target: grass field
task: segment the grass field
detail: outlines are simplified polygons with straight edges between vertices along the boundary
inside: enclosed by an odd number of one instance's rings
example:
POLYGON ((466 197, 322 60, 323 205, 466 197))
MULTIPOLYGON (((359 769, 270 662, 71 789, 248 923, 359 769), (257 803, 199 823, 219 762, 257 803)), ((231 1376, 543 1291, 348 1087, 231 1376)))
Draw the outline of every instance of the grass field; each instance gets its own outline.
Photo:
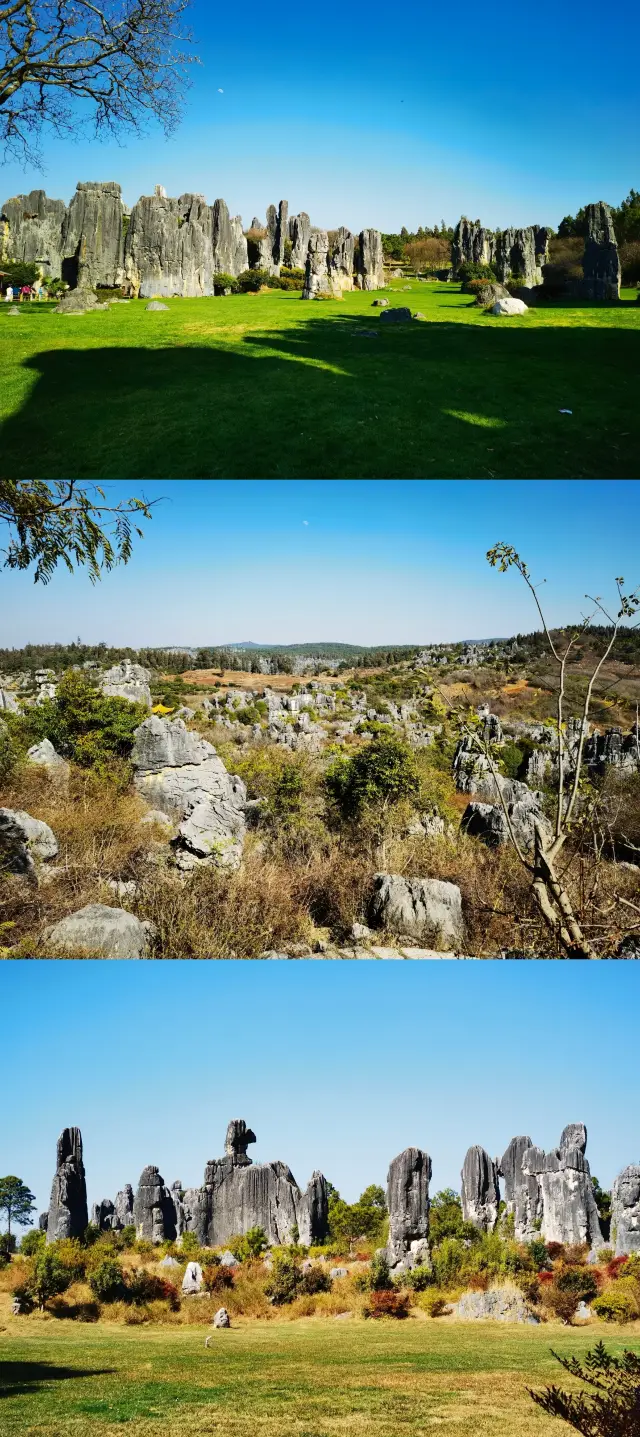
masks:
POLYGON ((604 1335, 610 1351, 627 1345, 640 1352, 640 1335, 604 1334, 601 1325, 569 1330, 554 1324, 542 1328, 424 1321, 370 1323, 340 1320, 252 1323, 212 1334, 211 1348, 204 1349, 205 1328, 123 1327, 8 1319, 12 1327, 0 1330, 0 1429, 4 1437, 115 1437, 125 1424, 132 1437, 200 1437, 212 1433, 233 1437, 365 1437, 395 1437, 399 1434, 423 1434, 443 1426, 451 1437, 558 1437, 566 1428, 534 1407, 525 1387, 541 1387, 563 1375, 549 1352, 551 1346, 564 1354, 582 1353, 604 1335))
POLYGON ((342 302, 302 303, 297 293, 274 292, 225 298, 169 301, 169 313, 147 313, 142 300, 90 316, 58 316, 49 305, 24 305, 15 319, 0 304, 0 442, 4 472, 14 477, 170 478, 175 477, 549 477, 636 477, 640 472, 640 420, 636 392, 640 353, 640 308, 630 290, 619 307, 554 307, 506 320, 484 315, 456 286, 415 283, 408 294, 396 280, 393 301, 424 312, 425 321, 399 326, 382 326, 370 294, 349 293, 342 302))

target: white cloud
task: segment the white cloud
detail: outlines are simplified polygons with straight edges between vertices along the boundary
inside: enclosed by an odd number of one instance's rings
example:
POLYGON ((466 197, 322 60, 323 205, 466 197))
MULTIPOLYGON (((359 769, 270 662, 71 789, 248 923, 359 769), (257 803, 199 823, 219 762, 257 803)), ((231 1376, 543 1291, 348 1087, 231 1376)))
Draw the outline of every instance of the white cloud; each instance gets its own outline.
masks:
POLYGON ((220 88, 218 88, 218 93, 223 94, 224 92, 224 90, 220 88))
POLYGON ((302 521, 304 527, 305 526, 308 527, 309 525, 309 521, 305 520, 302 521))

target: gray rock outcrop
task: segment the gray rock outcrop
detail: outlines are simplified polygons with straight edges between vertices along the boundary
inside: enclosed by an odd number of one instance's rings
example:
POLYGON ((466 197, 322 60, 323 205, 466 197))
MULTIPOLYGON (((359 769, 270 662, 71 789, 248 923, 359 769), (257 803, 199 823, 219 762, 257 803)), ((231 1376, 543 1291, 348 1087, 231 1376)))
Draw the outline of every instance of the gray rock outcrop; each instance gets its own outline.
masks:
POLYGON ((432 1173, 431 1160, 427 1152, 416 1148, 407 1148, 391 1162, 387 1177, 387 1204, 389 1215, 389 1235, 387 1251, 390 1266, 408 1268, 429 1263, 428 1237, 429 1233, 429 1184, 432 1173))
POLYGON ((338 295, 343 292, 354 290, 354 251, 355 243, 354 238, 348 229, 341 226, 330 246, 328 257, 328 267, 329 283, 333 293, 338 295))
POLYGON ((20 707, 14 694, 0 687, 0 712, 20 713, 20 707))
POLYGON ((289 236, 292 246, 290 264, 291 268, 301 268, 305 267, 311 227, 309 215, 302 211, 299 215, 292 216, 289 220, 289 236))
POLYGON ((103 673, 100 679, 100 688, 105 696, 126 698, 132 702, 140 702, 151 708, 151 694, 149 686, 150 676, 150 671, 141 665, 124 660, 103 673))
POLYGON ((46 768, 60 777, 68 776, 69 768, 67 761, 58 754, 50 740, 45 738, 28 749, 27 756, 27 762, 46 768))
POLYGON ((213 1328, 222 1329, 229 1328, 231 1324, 229 1314, 226 1308, 222 1307, 217 1310, 212 1321, 213 1328))
POLYGON ((115 182, 87 182, 79 184, 64 217, 61 236, 62 278, 80 290, 91 289, 96 286, 117 287, 123 282, 123 208, 120 185, 115 182))
POLYGON ((612 1188, 611 1219, 611 1232, 617 1256, 624 1256, 640 1252, 640 1165, 632 1165, 626 1167, 615 1179, 612 1188))
POLYGON ((297 1207, 298 1217, 299 1241, 306 1246, 310 1246, 314 1243, 323 1240, 322 1236, 328 1232, 328 1184, 322 1173, 315 1171, 312 1175, 306 1190, 301 1196, 297 1207))
POLYGON ((496 236, 493 264, 499 281, 505 283, 510 280, 517 281, 527 288, 533 288, 543 283, 542 266, 547 257, 548 239, 548 231, 538 226, 530 226, 526 228, 504 230, 496 236), (542 245, 541 249, 537 250, 536 245, 542 245))
POLYGON ((79 1128, 65 1128, 58 1139, 57 1147, 56 1170, 51 1189, 47 1226, 47 1243, 60 1239, 82 1237, 88 1225, 87 1195, 81 1132, 79 1128))
POLYGON ((492 1288, 485 1292, 473 1291, 464 1294, 453 1307, 453 1311, 458 1318, 465 1321, 476 1320, 493 1320, 537 1325, 539 1319, 528 1307, 524 1295, 515 1288, 504 1288, 492 1288))
POLYGON ((524 1155, 534 1147, 530 1136, 517 1136, 512 1139, 501 1158, 495 1160, 498 1176, 503 1178, 504 1182, 503 1194, 507 1216, 513 1216, 515 1234, 517 1241, 532 1241, 538 1230, 538 1224, 542 1214, 541 1194, 537 1176, 526 1173, 523 1164, 524 1155))
POLYGON ((175 1215, 172 1197, 157 1167, 151 1165, 144 1168, 140 1178, 134 1201, 133 1214, 137 1237, 156 1243, 176 1239, 175 1215))
POLYGON ((406 323, 411 322, 413 316, 410 308, 403 306, 393 306, 388 308, 384 308, 379 317, 380 321, 388 324, 397 323, 406 323))
POLYGON ((62 952, 72 955, 79 952, 106 959, 140 959, 148 956, 149 927, 132 914, 123 909, 97 903, 87 905, 64 918, 46 930, 44 937, 45 951, 62 952))
POLYGON ((246 786, 237 776, 229 775, 215 749, 209 742, 188 731, 182 719, 171 720, 152 715, 136 729, 132 754, 135 787, 153 809, 159 809, 178 821, 178 832, 173 841, 177 865, 186 870, 204 861, 227 867, 237 867, 240 862, 246 829, 246 786))
POLYGON ((204 1277, 202 1267, 198 1262, 190 1261, 187 1265, 182 1282, 181 1288, 183 1295, 197 1295, 202 1291, 204 1284, 204 1277))
POLYGON ((464 1220, 472 1223, 483 1232, 492 1232, 498 1217, 500 1198, 496 1165, 483 1148, 477 1145, 470 1148, 466 1154, 461 1175, 461 1200, 464 1220))
POLYGON ((123 1229, 126 1227, 134 1225, 134 1194, 131 1184, 125 1184, 124 1188, 116 1194, 114 1206, 114 1210, 116 1222, 118 1229, 123 1229))
POLYGON ((44 275, 51 278, 60 278, 62 273, 62 231, 67 209, 65 201, 48 198, 44 190, 36 188, 27 195, 20 195, 7 200, 2 207, 0 218, 7 226, 6 246, 12 259, 27 263, 37 263, 44 275))
POLYGON ((371 291, 384 287, 384 271, 382 241, 380 232, 374 229, 367 229, 360 232, 356 258, 357 280, 358 287, 365 291, 371 291))
POLYGON ((479 221, 469 221, 466 217, 462 217, 455 228, 452 245, 452 270, 455 277, 463 263, 474 263, 488 265, 493 261, 495 246, 495 238, 492 232, 482 226, 479 221))
POLYGON ((177 199, 168 197, 157 188, 154 196, 142 196, 132 208, 127 234, 124 255, 124 269, 126 281, 141 298, 199 297, 214 294, 213 227, 212 211, 203 196, 186 193, 177 199))
POLYGON ((225 1140, 225 1154, 231 1158, 236 1166, 251 1165, 252 1159, 248 1157, 247 1150, 248 1146, 256 1142, 256 1136, 243 1119, 234 1119, 229 1122, 225 1140))
POLYGON ((305 265, 305 279, 301 297, 306 300, 313 299, 319 295, 327 296, 331 294, 328 269, 329 247, 329 240, 327 232, 322 230, 315 230, 310 234, 305 265))
POLYGON ((44 821, 36 819, 25 811, 0 808, 0 871, 31 877, 35 876, 35 859, 46 861, 55 858, 58 853, 58 843, 52 830, 44 821))
POLYGON ((584 1155, 586 1144, 586 1130, 582 1124, 571 1125, 564 1130, 558 1148, 546 1154, 534 1146, 522 1155, 522 1171, 537 1182, 539 1191, 538 1203, 541 1221, 539 1231, 544 1240, 567 1244, 588 1244, 591 1249, 602 1247, 603 1240, 588 1162, 584 1155))
POLYGON ((108 303, 98 301, 94 292, 89 289, 74 288, 61 295, 55 310, 56 314, 82 314, 97 311, 106 311, 110 308, 108 303))
POLYGON ((464 936, 461 893, 457 885, 436 879, 407 878, 397 875, 379 873, 374 876, 374 892, 370 905, 370 920, 392 932, 422 939, 430 939, 453 951, 462 944, 464 936))
POLYGON ((113 1230, 117 1230, 117 1223, 114 1203, 109 1199, 104 1198, 98 1203, 94 1203, 91 1212, 91 1224, 101 1232, 113 1230))
POLYGON ((580 283, 580 290, 584 297, 607 303, 617 303, 620 294, 621 268, 611 208, 603 201, 585 207, 586 233, 583 261, 583 279, 580 283))
POLYGON ((236 277, 248 268, 248 251, 247 242, 242 230, 242 222, 239 216, 231 218, 224 199, 217 199, 212 208, 212 249, 214 274, 226 274, 236 277))

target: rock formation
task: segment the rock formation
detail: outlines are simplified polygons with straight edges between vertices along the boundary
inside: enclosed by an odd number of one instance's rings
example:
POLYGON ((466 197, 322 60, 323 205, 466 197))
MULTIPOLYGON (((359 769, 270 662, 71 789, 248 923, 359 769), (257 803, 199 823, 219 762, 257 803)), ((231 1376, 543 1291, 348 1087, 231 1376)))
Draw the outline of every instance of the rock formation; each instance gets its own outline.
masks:
POLYGON ((496 236, 493 264, 499 281, 505 284, 507 280, 518 280, 525 288, 533 288, 543 283, 542 265, 546 262, 548 247, 548 231, 542 227, 530 226, 526 228, 514 229, 506 229, 496 236))
POLYGON ((338 295, 344 291, 351 291, 354 287, 354 253, 355 243, 354 238, 348 229, 342 227, 337 231, 336 236, 329 249, 328 260, 329 285, 333 292, 338 295))
POLYGON ((98 957, 108 959, 140 959, 148 956, 148 943, 151 925, 138 919, 135 915, 123 909, 98 903, 86 905, 81 909, 70 914, 46 930, 44 935, 45 951, 73 955, 98 957))
POLYGON ((516 1206, 516 1237, 526 1241, 537 1232, 547 1241, 569 1244, 587 1243, 592 1249, 604 1245, 588 1162, 584 1156, 586 1145, 586 1130, 582 1124, 573 1124, 564 1130, 558 1148, 546 1154, 534 1145, 522 1154, 522 1173, 532 1181, 527 1190, 528 1198, 520 1220, 516 1206), (529 1219, 535 1209, 538 1227, 532 1233, 529 1219))
POLYGON ((58 1140, 57 1149, 56 1172, 52 1184, 47 1225, 47 1243, 64 1238, 81 1237, 88 1225, 87 1195, 81 1133, 78 1127, 64 1129, 58 1140))
POLYGON ((137 1237, 156 1243, 176 1238, 175 1212, 172 1197, 157 1167, 148 1166, 143 1169, 134 1200, 133 1215, 137 1237))
POLYGON ((151 708, 151 694, 149 686, 150 676, 150 671, 140 665, 124 660, 103 673, 100 679, 100 688, 105 696, 122 697, 134 702, 144 703, 147 707, 151 708))
POLYGON ((35 859, 46 861, 55 858, 58 853, 58 844, 54 834, 49 825, 25 812, 0 807, 0 873, 7 872, 35 879, 35 859))
POLYGON ((428 1238, 429 1230, 429 1184, 432 1172, 431 1160, 427 1152, 416 1148, 407 1148, 390 1163, 387 1179, 387 1204, 389 1215, 389 1235, 387 1252, 390 1266, 408 1268, 429 1262, 428 1238))
POLYGON ((91 1224, 100 1231, 118 1230, 118 1225, 114 1203, 109 1199, 103 1199, 98 1203, 93 1203, 91 1211, 91 1224))
POLYGON ((450 951, 462 944, 464 936, 461 893, 457 885, 444 881, 432 879, 408 878, 398 875, 379 873, 374 876, 374 891, 370 905, 370 918, 373 923, 384 927, 391 932, 439 942, 450 951))
POLYGON ((3 206, 0 221, 5 226, 5 234, 2 258, 38 264, 44 276, 54 278, 62 276, 62 229, 67 210, 65 201, 48 198, 43 190, 38 189, 7 200, 3 206))
POLYGON ((292 246, 290 264, 291 268, 301 268, 305 267, 311 229, 310 219, 308 214, 302 211, 299 215, 293 216, 289 219, 289 236, 292 246))
POLYGON ((230 218, 227 206, 223 199, 217 199, 214 203, 212 211, 212 234, 213 268, 214 274, 224 273, 236 277, 248 269, 248 251, 247 242, 242 230, 241 216, 230 218))
POLYGON ((617 303, 620 293, 621 269, 611 208, 603 201, 585 206, 585 216, 587 226, 583 259, 583 279, 580 283, 580 292, 587 298, 607 303, 617 303))
POLYGON ((616 1256, 625 1256, 632 1253, 640 1253, 640 1165, 629 1165, 617 1176, 612 1186, 611 1229, 612 1239, 615 1243, 616 1256))
POLYGON ((367 229, 360 232, 356 257, 357 283, 359 288, 366 291, 376 290, 384 286, 384 272, 382 242, 380 232, 373 229, 367 229))
POLYGON ((247 1156, 247 1147, 256 1142, 256 1136, 243 1119, 233 1119, 228 1126, 225 1141, 225 1154, 230 1157, 236 1166, 251 1165, 252 1159, 247 1156))
POLYGON ((213 278, 214 268, 212 239, 213 231, 212 211, 202 195, 184 194, 177 199, 169 198, 157 187, 153 196, 141 197, 132 209, 126 239, 124 258, 124 270, 126 281, 141 298, 193 297, 212 295, 214 291, 213 278))
POLYGON ((328 1184, 322 1173, 315 1171, 312 1175, 306 1190, 301 1195, 297 1208, 298 1216, 299 1241, 306 1246, 311 1246, 314 1242, 322 1241, 328 1230, 328 1184))
POLYGON ((492 1232, 498 1217, 500 1198, 496 1165, 481 1146, 473 1146, 467 1151, 461 1175, 461 1197, 463 1217, 484 1232, 492 1232))
POLYGON ((136 729, 132 754, 135 787, 150 805, 178 821, 178 833, 173 841, 177 865, 185 870, 205 861, 228 867, 237 867, 240 861, 246 828, 245 808, 247 788, 239 778, 228 774, 214 747, 196 734, 189 732, 181 719, 169 720, 153 715, 136 729))
POLYGON ((91 289, 97 285, 112 287, 121 285, 123 277, 123 208, 120 185, 114 182, 80 182, 63 219, 61 239, 62 277, 74 288, 91 289))
POLYGON ((533 1145, 530 1136, 517 1136, 512 1139, 501 1158, 496 1159, 497 1176, 504 1179, 503 1196, 507 1215, 514 1217, 516 1233, 521 1241, 531 1240, 523 1234, 534 1234, 536 1230, 535 1224, 541 1214, 538 1210, 538 1183, 533 1179, 533 1187, 529 1189, 530 1180, 523 1171, 523 1156, 533 1145), (530 1199, 532 1199, 534 1211, 532 1213, 530 1199))
POLYGON ((134 1194, 131 1184, 125 1184, 124 1188, 116 1194, 114 1206, 114 1213, 117 1227, 120 1229, 134 1225, 134 1194))
POLYGON ((495 241, 493 233, 482 226, 479 221, 474 222, 462 217, 455 228, 452 245, 452 269, 455 277, 463 263, 474 263, 488 265, 493 261, 495 246, 495 241))
POLYGON ((329 241, 327 232, 322 230, 315 230, 310 234, 305 267, 305 279, 301 299, 313 299, 318 295, 329 295, 331 291, 328 269, 329 255, 329 241))

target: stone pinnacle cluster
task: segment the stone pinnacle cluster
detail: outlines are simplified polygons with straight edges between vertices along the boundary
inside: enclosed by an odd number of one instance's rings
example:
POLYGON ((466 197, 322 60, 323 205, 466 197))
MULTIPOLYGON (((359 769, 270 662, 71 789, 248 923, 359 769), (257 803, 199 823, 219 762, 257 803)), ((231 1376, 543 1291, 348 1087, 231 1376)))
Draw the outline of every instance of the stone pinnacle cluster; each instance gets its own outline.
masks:
POLYGON ((384 284, 381 237, 376 230, 363 230, 357 239, 344 228, 332 239, 327 231, 312 226, 306 213, 289 217, 287 200, 268 207, 265 222, 255 218, 245 234, 240 216, 231 217, 225 201, 219 197, 211 206, 201 194, 185 193, 176 198, 169 197, 162 186, 156 186, 153 195, 141 197, 129 212, 122 201, 120 184, 113 182, 80 182, 69 205, 50 198, 41 189, 6 200, 0 213, 0 258, 37 263, 45 276, 60 277, 75 290, 125 287, 129 293, 143 298, 196 297, 213 295, 217 275, 236 277, 251 267, 277 276, 285 261, 285 245, 291 244, 290 266, 305 269, 304 298, 356 288, 375 289, 384 284))
MULTIPOLYGON (((177 1179, 169 1188, 156 1165, 144 1166, 136 1190, 126 1183, 113 1200, 106 1198, 92 1206, 91 1221, 101 1232, 135 1226, 137 1236, 156 1244, 169 1240, 179 1242, 185 1232, 194 1232, 202 1246, 219 1246, 257 1226, 263 1229, 269 1244, 320 1243, 329 1235, 329 1187, 321 1171, 314 1172, 304 1193, 283 1161, 254 1164, 246 1151, 257 1139, 243 1119, 232 1119, 227 1128, 223 1156, 207 1162, 201 1187, 186 1187, 177 1179)), ((586 1244, 593 1253, 605 1245, 586 1156, 587 1132, 583 1123, 573 1123, 564 1128, 557 1148, 546 1153, 525 1136, 513 1137, 501 1157, 493 1159, 480 1145, 468 1149, 460 1178, 463 1218, 484 1233, 494 1230, 503 1198, 507 1215, 512 1217, 515 1239, 524 1243, 541 1237, 546 1243, 586 1244)), ((411 1146, 391 1161, 387 1180, 389 1231, 387 1254, 391 1268, 400 1270, 430 1263, 429 1191, 433 1164, 427 1151, 411 1146)), ((81 1134, 78 1128, 67 1128, 60 1135, 49 1209, 39 1219, 49 1241, 83 1235, 88 1223, 87 1196, 81 1134)), ((611 1244, 619 1256, 640 1252, 640 1164, 625 1167, 612 1184, 611 1244)))
MULTIPOLYGON (((452 247, 452 269, 455 277, 463 263, 491 265, 499 282, 516 281, 524 288, 533 289, 544 284, 544 266, 549 257, 550 230, 539 225, 516 229, 511 228, 495 233, 475 221, 462 217, 455 230, 452 247)), ((620 296, 621 270, 611 208, 601 201, 585 207, 585 243, 582 263, 583 279, 567 281, 567 291, 571 296, 614 304, 620 296)))

